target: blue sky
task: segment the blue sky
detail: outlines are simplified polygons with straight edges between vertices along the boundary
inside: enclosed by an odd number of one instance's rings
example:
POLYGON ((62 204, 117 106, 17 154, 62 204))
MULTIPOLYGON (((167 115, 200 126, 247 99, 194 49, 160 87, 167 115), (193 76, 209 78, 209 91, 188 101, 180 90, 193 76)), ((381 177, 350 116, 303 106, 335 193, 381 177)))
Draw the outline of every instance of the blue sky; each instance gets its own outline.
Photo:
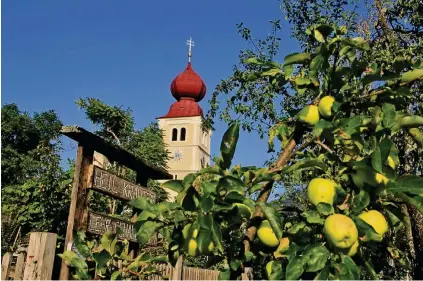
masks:
MULTIPOLYGON (((55 109, 62 121, 68 125, 77 125, 93 130, 85 115, 74 103, 79 97, 96 97, 109 104, 129 107, 133 110, 137 127, 143 127, 156 118, 165 114, 174 100, 168 89, 172 79, 186 67, 187 59, 186 41, 191 35, 195 43, 192 61, 194 70, 201 75, 208 88, 207 94, 201 105, 206 112, 209 108, 208 101, 215 86, 232 72, 233 65, 237 63, 239 50, 249 47, 236 32, 236 24, 242 22, 258 36, 265 36, 269 31, 269 20, 283 19, 277 0, 224 1, 219 0, 211 1, 142 1, 78 0, 68 1, 46 0, 2 0, 2 104, 17 103, 22 110, 30 112, 55 109)), ((267 140, 261 140, 254 134, 242 133, 234 161, 243 165, 262 165, 267 158, 267 140)), ((283 55, 298 50, 296 41, 289 38, 290 29, 284 20, 284 34, 280 50, 283 55)), ((212 139, 212 154, 217 154, 226 125, 218 120, 212 139)), ((66 138, 63 156, 73 158, 75 154, 74 144, 66 138)))

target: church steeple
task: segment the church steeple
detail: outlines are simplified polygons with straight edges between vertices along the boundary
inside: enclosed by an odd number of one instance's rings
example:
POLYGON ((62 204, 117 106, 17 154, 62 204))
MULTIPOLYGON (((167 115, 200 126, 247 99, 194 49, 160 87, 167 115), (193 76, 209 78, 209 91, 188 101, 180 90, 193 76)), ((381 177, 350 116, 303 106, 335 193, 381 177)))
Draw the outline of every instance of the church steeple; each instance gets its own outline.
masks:
POLYGON ((175 77, 170 86, 170 88, 172 95, 177 101, 171 105, 168 114, 159 118, 175 118, 180 117, 203 116, 203 111, 198 103, 203 99, 206 93, 206 85, 202 79, 193 69, 191 64, 192 48, 194 43, 191 38, 186 42, 189 47, 188 54, 188 65, 184 71, 175 77))
POLYGON ((171 105, 167 114, 158 118, 159 127, 164 131, 164 139, 170 153, 170 159, 168 163, 169 169, 169 173, 173 174, 175 178, 181 179, 190 173, 196 172, 210 163, 210 145, 211 131, 205 130, 201 126, 203 119, 203 111, 199 103, 206 96, 206 86, 203 80, 193 69, 191 64, 192 50, 194 43, 191 38, 187 40, 188 50, 188 64, 185 70, 176 76, 171 83, 170 88, 171 94, 177 100, 171 105))

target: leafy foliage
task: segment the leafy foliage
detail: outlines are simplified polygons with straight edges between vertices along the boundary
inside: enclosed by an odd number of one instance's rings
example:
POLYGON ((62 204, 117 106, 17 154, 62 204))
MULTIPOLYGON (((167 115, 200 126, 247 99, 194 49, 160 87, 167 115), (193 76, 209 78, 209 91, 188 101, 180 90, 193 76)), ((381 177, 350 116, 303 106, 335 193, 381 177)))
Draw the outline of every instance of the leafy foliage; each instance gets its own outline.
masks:
POLYGON ((373 265, 378 263, 378 256, 372 255, 370 249, 379 244, 378 250, 394 257, 394 262, 404 267, 408 261, 400 253, 395 243, 387 238, 396 233, 407 222, 401 214, 400 203, 408 202, 420 210, 423 191, 422 177, 402 176, 396 172, 399 161, 395 138, 399 134, 408 133, 408 128, 421 128, 420 117, 407 112, 409 104, 415 101, 412 96, 401 95, 421 80, 418 70, 423 67, 412 58, 400 68, 381 71, 363 58, 371 57, 369 42, 359 37, 351 38, 346 36, 345 28, 330 24, 311 26, 307 31, 312 40, 317 41, 315 51, 289 55, 283 63, 263 61, 256 57, 244 62, 258 67, 270 83, 283 83, 291 95, 307 97, 311 105, 319 105, 319 113, 315 116, 300 118, 294 115, 291 120, 276 124, 269 133, 269 143, 273 143, 273 138, 278 138, 282 146, 278 161, 268 168, 230 166, 235 150, 239 127, 238 122, 232 122, 222 140, 221 155, 216 160, 216 166, 207 168, 196 174, 190 174, 183 180, 169 182, 165 186, 178 192, 176 204, 159 206, 151 205, 145 199, 131 203, 156 215, 136 225, 140 242, 147 241, 152 234, 152 222, 157 230, 165 226, 169 228, 169 234, 165 237, 169 244, 169 259, 173 264, 179 255, 218 255, 223 263, 220 279, 234 279, 240 276, 243 267, 263 268, 258 265, 264 260, 268 262, 265 269, 268 278, 291 279, 358 279, 365 275, 374 278, 386 278, 381 268, 373 265), (284 176, 295 173, 306 174, 311 178, 320 177, 331 179, 337 184, 334 205, 322 202, 313 206, 304 202, 305 209, 297 210, 299 215, 279 216, 280 209, 265 201, 269 198, 267 190, 275 183, 283 184, 284 176), (358 229, 359 239, 352 241, 348 249, 339 248, 323 228, 328 217, 340 213, 358 229), (263 244, 262 239, 249 239, 251 228, 257 227, 263 219, 269 220, 274 236, 281 241, 276 251, 263 244), (335 100, 328 115, 321 115, 323 105, 318 102, 325 96, 332 96, 335 100), (363 211, 375 210, 382 218, 377 226, 365 219, 363 211), (213 175, 212 181, 201 183, 200 187, 194 185, 196 178, 207 173, 213 175), (197 235, 194 240, 183 234, 186 226, 197 235), (213 251, 203 252, 202 245, 215 244, 213 251), (251 198, 256 191, 260 193, 255 202, 251 198), (298 141, 300 145, 290 146, 293 140, 298 141), (319 123, 307 118, 321 118, 319 123), (287 166, 280 166, 283 161, 287 162, 287 166), (233 235, 241 230, 241 236, 233 235))
POLYGON ((76 251, 66 251, 59 255, 72 269, 72 275, 74 279, 81 280, 103 279, 118 280, 143 280, 150 276, 155 274, 164 278, 163 273, 158 271, 153 264, 164 263, 168 260, 163 256, 154 256, 145 253, 135 258, 133 258, 129 250, 129 244, 127 240, 121 241, 117 240, 120 230, 117 233, 107 232, 103 235, 100 241, 94 240, 88 240, 83 232, 75 233, 74 238, 76 251))
POLYGON ((59 140, 59 130, 62 125, 54 111, 36 113, 32 116, 25 112, 21 112, 16 104, 9 104, 2 107, 2 212, 3 219, 1 223, 17 226, 8 230, 11 232, 3 233, 5 237, 2 241, 2 250, 8 251, 15 240, 21 233, 23 238, 30 231, 51 231, 58 232, 59 236, 65 232, 69 201, 70 186, 73 176, 72 170, 64 172, 60 165, 60 158, 61 144, 59 140))

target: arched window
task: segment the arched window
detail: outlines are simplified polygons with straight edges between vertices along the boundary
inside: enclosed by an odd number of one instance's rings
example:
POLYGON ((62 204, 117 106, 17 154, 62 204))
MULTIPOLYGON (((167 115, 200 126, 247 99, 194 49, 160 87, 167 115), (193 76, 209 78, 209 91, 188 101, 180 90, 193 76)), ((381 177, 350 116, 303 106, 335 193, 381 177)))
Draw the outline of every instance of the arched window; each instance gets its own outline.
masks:
POLYGON ((177 141, 178 130, 175 128, 173 129, 172 130, 172 141, 177 141))
POLYGON ((186 137, 186 129, 184 128, 181 129, 180 141, 185 141, 186 137))

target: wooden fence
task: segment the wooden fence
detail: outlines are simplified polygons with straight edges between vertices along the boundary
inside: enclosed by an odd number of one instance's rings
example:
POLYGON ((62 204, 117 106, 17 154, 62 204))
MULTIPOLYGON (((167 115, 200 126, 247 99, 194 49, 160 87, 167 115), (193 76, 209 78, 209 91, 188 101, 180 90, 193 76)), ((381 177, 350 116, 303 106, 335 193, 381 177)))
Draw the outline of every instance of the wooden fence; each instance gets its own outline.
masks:
POLYGON ((26 252, 14 253, 7 253, 3 256, 1 268, 2 269, 1 276, 1 280, 50 280, 52 276, 56 245, 57 235, 53 233, 39 232, 34 232, 30 234, 30 241, 26 252))
POLYGON ((182 280, 216 280, 218 279, 219 271, 203 269, 188 267, 183 267, 182 274, 182 280))
MULTIPOLYGON (((26 252, 12 253, 6 253, 2 259, 1 270, 1 280, 51 280, 52 276, 56 245, 57 234, 52 233, 38 232, 30 233, 30 241, 26 252)), ((182 266, 182 257, 181 255, 175 267, 168 264, 159 264, 155 267, 160 273, 148 277, 147 280, 161 280, 165 279, 172 280, 218 280, 219 271, 182 266)), ((248 275, 243 273, 242 280, 249 280, 248 275)))

